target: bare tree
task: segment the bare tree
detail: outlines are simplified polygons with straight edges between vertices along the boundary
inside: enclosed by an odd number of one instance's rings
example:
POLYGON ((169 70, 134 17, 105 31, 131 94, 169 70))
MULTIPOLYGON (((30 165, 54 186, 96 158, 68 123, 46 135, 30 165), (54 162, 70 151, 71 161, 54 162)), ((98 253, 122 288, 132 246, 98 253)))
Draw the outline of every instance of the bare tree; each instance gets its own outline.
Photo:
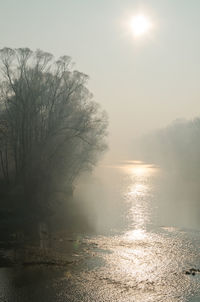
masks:
POLYGON ((73 69, 71 59, 67 56, 60 57, 56 62, 51 54, 38 50, 34 52, 27 48, 12 49, 3 47, 0 51, 1 68, 0 87, 0 174, 1 179, 9 183, 11 187, 18 186, 23 187, 24 199, 29 206, 38 213, 45 214, 51 205, 50 198, 52 191, 60 190, 73 185, 74 181, 81 171, 92 168, 97 161, 99 154, 106 149, 105 137, 107 126, 107 116, 93 100, 92 95, 86 87, 88 76, 73 69))

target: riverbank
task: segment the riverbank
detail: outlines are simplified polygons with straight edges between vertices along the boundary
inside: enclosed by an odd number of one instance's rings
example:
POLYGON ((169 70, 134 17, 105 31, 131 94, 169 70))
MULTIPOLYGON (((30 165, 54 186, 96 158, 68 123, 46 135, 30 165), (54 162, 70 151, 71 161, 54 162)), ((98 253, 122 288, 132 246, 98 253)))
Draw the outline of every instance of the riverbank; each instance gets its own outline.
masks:
POLYGON ((29 245, 25 244, 20 246, 14 245, 10 248, 2 247, 0 250, 0 267, 12 267, 18 265, 26 266, 37 265, 48 265, 63 266, 67 265, 72 264, 78 261, 85 252, 86 245, 82 239, 82 235, 78 234, 65 234, 65 236, 59 236, 55 237, 44 244, 43 242, 42 245, 43 247, 39 246, 29 245))

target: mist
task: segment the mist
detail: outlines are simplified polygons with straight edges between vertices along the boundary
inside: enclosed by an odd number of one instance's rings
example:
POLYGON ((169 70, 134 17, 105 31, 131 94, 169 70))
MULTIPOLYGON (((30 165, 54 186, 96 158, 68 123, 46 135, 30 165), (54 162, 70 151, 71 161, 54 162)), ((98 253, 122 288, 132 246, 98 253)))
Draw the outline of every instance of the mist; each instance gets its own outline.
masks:
POLYGON ((167 169, 168 169, 172 172, 176 172, 180 174, 180 176, 185 177, 194 178, 199 175, 198 167, 200 162, 199 158, 200 144, 198 139, 200 131, 200 118, 196 118, 191 120, 182 119, 176 120, 168 126, 154 131, 143 136, 139 139, 133 143, 133 153, 136 157, 138 156, 142 159, 155 163, 167 169))
POLYGON ((188 120, 186 119, 180 119, 173 122, 166 127, 152 131, 141 137, 133 142, 133 151, 134 157, 149 163, 157 165, 160 171, 160 175, 156 183, 157 190, 155 198, 156 199, 155 203, 157 206, 157 222, 161 225, 171 225, 188 228, 199 229, 200 225, 199 221, 200 215, 199 197, 200 193, 199 185, 200 179, 200 160, 199 156, 200 152, 200 144, 199 140, 200 130, 200 119, 198 118, 188 120))
POLYGON ((7 0, 1 1, 0 20, 1 45, 0 50, 0 296, 3 301, 95 302, 138 302, 145 301, 200 302, 200 139, 199 64, 200 42, 200 1, 172 0, 108 0, 72 0, 48 1, 7 0))
POLYGON ((79 210, 89 225, 91 232, 98 234, 106 234, 115 233, 121 229, 122 230, 127 223, 125 219, 129 208, 127 204, 123 202, 123 193, 121 186, 124 180, 119 167, 114 165, 110 166, 104 164, 95 169, 94 173, 88 174, 83 174, 78 181, 77 187, 74 193, 74 198, 79 210))
MULTIPOLYGON (((79 210, 88 222, 92 231, 99 233, 110 232, 111 230, 123 228, 126 224, 126 218, 132 205, 124 202, 124 189, 122 184, 126 183, 128 176, 123 174, 123 169, 139 169, 146 165, 151 165, 157 169, 157 174, 151 179, 152 187, 152 220, 155 225, 164 226, 171 226, 189 229, 200 229, 200 206, 199 202, 200 190, 199 186, 200 180, 200 142, 198 138, 200 137, 200 120, 198 117, 193 119, 178 119, 174 121, 167 126, 147 133, 139 138, 133 140, 126 152, 127 157, 138 161, 129 161, 129 162, 117 160, 113 156, 108 165, 108 158, 103 160, 93 173, 84 175, 79 179, 75 193, 75 197, 79 210)), ((133 185, 138 182, 133 177, 132 181, 133 185)))

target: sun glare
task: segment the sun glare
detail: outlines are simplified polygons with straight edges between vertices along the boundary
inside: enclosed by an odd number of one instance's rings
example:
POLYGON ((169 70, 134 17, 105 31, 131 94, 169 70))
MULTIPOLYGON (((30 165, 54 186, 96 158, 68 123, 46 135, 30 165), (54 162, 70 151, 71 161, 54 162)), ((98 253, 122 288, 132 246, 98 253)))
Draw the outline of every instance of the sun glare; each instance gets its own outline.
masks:
POLYGON ((147 33, 151 29, 152 25, 152 24, 148 18, 144 15, 137 15, 133 17, 132 18, 130 22, 131 29, 134 36, 138 37, 143 35, 147 33))

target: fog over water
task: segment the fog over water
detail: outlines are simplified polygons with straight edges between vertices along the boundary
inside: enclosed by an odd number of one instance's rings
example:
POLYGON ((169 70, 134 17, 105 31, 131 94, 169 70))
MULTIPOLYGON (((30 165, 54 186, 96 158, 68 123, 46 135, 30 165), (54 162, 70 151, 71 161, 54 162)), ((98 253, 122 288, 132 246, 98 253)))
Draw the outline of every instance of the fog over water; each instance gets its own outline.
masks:
MULTIPOLYGON (((38 251, 46 253, 46 244, 53 243, 48 252, 52 250, 62 254, 59 260, 66 256, 68 262, 57 265, 51 259, 40 265, 33 252, 28 262, 8 268, 0 267, 0 300, 8 302, 22 301, 79 302, 200 302, 200 111, 199 67, 200 39, 200 1, 194 0, 147 0, 93 0, 25 1, 8 0, 1 1, 0 22, 1 48, 7 47, 2 53, 2 74, 7 75, 7 83, 1 80, 2 108, 0 133, 1 147, 0 158, 1 174, 5 176, 1 184, 2 188, 3 212, 11 218, 9 206, 25 204, 16 213, 17 223, 9 234, 22 243, 26 229, 20 230, 24 216, 30 225, 29 214, 37 219, 34 230, 38 235, 38 251), (49 53, 54 54, 55 64, 51 73, 48 67, 49 53), (55 217, 53 235, 48 232, 48 226, 55 217), (38 109, 29 110, 35 102, 39 104, 38 109), (37 81, 32 80, 31 64, 37 81), (59 90, 57 84, 58 77, 61 85, 64 89, 59 90), (36 55, 32 60, 29 47, 36 55), (21 106, 16 106, 15 99, 20 101, 21 106), (98 163, 98 157, 100 152, 104 153, 98 163), (16 188, 11 186, 15 176, 16 188), (4 56, 7 51, 9 56, 6 61, 4 56), (42 154, 38 146, 45 149, 42 154), (29 128, 30 135, 24 135, 29 128), (69 140, 65 139, 63 132, 68 136, 69 140), (24 140, 27 136, 27 150, 24 140), (30 196, 31 208, 27 201, 30 196), (36 57, 40 63, 34 64, 36 57), (53 110, 54 102, 58 106, 53 110), (38 232, 38 225, 43 227, 38 232), (31 151, 28 157, 26 150, 31 151), (52 205, 53 211, 48 211, 52 205)), ((2 267, 5 259, 2 253, 2 267)), ((17 257, 12 249, 13 257, 17 257)))
MULTIPOLYGON (((166 226, 171 226, 189 229, 200 229, 200 224, 199 220, 200 212, 199 197, 200 191, 198 178, 194 178, 190 171, 185 175, 180 171, 176 169, 168 169, 158 165, 137 161, 122 161, 117 164, 109 165, 102 165, 97 168, 91 177, 83 177, 80 184, 75 192, 75 197, 81 200, 82 205, 87 217, 87 212, 91 224, 98 232, 107 231, 111 229, 123 229, 127 223, 127 215, 130 224, 130 218, 134 228, 157 227, 166 226)), ((189 164, 186 165, 191 168, 189 164)))
POLYGON ((117 164, 99 167, 91 178, 85 176, 75 194, 76 201, 82 214, 86 216, 94 231, 80 235, 74 246, 74 252, 72 264, 60 269, 56 269, 40 267, 32 267, 10 270, 6 269, 0 271, 1 284, 0 289, 3 297, 10 301, 35 301, 42 296, 48 297, 48 301, 98 301, 113 302, 122 301, 138 302, 142 301, 153 302, 178 302, 182 301, 195 302, 199 301, 200 294, 199 277, 199 271, 200 266, 199 255, 200 251, 199 228, 192 205, 196 199, 190 198, 190 213, 188 209, 188 202, 186 193, 180 194, 177 181, 167 182, 168 176, 157 166, 137 161, 124 161, 117 164), (181 198, 184 194, 184 202, 181 198))

